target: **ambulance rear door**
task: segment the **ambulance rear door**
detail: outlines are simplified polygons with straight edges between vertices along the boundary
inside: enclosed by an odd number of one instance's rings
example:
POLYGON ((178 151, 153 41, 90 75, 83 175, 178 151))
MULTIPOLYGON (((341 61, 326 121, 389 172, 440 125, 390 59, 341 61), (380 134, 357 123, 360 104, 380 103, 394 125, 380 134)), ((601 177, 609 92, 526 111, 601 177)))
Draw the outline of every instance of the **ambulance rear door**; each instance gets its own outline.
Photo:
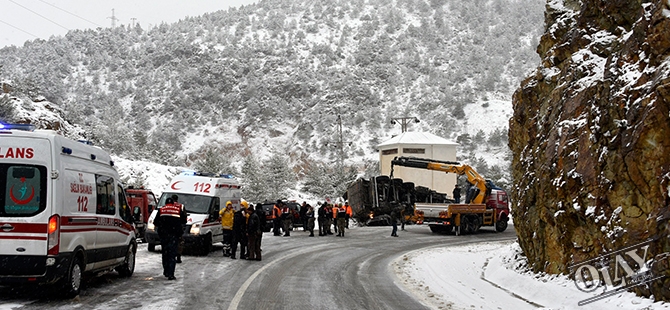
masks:
POLYGON ((0 244, 0 262, 0 275, 42 275, 45 271, 45 263, 47 252, 47 226, 51 214, 52 202, 48 197, 53 194, 51 189, 52 181, 50 176, 52 164, 52 142, 47 138, 8 131, 0 133, 0 244), (22 262, 17 265, 16 257, 22 262))

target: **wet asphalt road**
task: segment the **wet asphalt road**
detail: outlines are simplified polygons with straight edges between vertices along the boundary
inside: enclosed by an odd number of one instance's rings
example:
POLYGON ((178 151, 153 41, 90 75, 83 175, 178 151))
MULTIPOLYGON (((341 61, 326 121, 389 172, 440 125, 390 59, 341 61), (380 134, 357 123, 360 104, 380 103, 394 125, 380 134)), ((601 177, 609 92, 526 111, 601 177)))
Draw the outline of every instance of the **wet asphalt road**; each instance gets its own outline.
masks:
POLYGON ((0 287, 0 310, 13 309, 262 309, 299 309, 307 306, 319 309, 428 309, 404 290, 390 266, 391 262, 406 252, 435 246, 446 247, 478 242, 511 240, 516 238, 513 227, 502 233, 495 233, 492 228, 483 228, 478 234, 461 236, 434 234, 424 225, 406 226, 406 231, 399 231, 400 238, 390 237, 391 227, 357 227, 347 230, 344 238, 334 236, 310 237, 299 228, 288 237, 278 237, 266 232, 263 238, 263 261, 234 260, 222 257, 221 248, 217 247, 207 256, 184 255, 182 264, 177 265, 176 281, 169 281, 162 275, 161 256, 159 252, 148 252, 146 244, 139 244, 135 274, 130 278, 121 278, 114 272, 87 280, 81 294, 73 299, 61 299, 46 287, 0 287))

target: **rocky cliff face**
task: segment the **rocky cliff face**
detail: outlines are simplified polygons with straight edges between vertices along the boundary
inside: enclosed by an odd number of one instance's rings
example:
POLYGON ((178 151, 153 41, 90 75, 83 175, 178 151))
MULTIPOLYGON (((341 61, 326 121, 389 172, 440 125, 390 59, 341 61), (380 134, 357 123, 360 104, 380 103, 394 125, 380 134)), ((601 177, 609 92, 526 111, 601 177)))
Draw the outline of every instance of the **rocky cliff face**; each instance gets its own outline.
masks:
MULTIPOLYGON (((513 215, 521 246, 534 270, 552 273, 568 273, 568 265, 650 238, 659 238, 649 250, 653 253, 670 252, 670 5, 667 0, 548 0, 545 15, 546 30, 537 49, 542 61, 540 67, 522 84, 513 97, 514 115, 510 121, 509 144, 513 152, 513 174, 515 187, 512 191, 513 215)), ((651 290, 641 290, 646 295, 653 293, 657 298, 670 299, 670 278, 655 283, 651 290)))

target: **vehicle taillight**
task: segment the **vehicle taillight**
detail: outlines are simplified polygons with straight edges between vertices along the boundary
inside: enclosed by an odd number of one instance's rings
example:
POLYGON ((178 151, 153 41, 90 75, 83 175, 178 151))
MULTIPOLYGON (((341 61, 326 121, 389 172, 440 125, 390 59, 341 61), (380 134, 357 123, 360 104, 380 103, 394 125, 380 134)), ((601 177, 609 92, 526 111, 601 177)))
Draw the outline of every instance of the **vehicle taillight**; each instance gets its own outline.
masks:
POLYGON ((59 251, 60 227, 60 215, 54 215, 49 218, 48 227, 48 250, 47 255, 57 255, 59 251))

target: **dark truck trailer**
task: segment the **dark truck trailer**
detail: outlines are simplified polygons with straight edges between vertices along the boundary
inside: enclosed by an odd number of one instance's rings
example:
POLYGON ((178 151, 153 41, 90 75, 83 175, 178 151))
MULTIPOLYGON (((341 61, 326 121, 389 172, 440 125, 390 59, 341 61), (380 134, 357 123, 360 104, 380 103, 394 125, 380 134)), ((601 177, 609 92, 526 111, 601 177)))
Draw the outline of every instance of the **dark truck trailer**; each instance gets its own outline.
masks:
POLYGON ((363 223, 367 225, 390 225, 390 214, 394 209, 405 210, 404 214, 409 217, 414 214, 413 204, 416 200, 414 183, 410 182, 403 182, 403 180, 398 178, 393 179, 388 176, 378 176, 368 179, 360 178, 351 183, 343 197, 347 200, 352 208, 353 216, 359 223, 363 223))

